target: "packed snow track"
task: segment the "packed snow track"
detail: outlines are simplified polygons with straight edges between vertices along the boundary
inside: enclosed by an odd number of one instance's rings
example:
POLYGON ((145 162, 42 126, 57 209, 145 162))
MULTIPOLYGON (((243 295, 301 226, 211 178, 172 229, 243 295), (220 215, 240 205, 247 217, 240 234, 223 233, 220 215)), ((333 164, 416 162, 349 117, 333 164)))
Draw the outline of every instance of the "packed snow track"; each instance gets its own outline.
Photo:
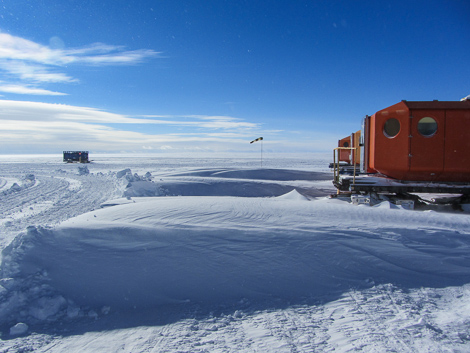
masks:
POLYGON ((5 182, 0 190, 0 225, 2 232, 0 243, 2 249, 22 230, 31 225, 55 225, 67 219, 98 208, 104 202, 116 196, 118 187, 116 180, 108 175, 98 175, 94 174, 80 175, 74 170, 67 172, 61 169, 53 170, 46 168, 37 168, 32 170, 30 165, 14 164, 13 168, 3 171, 0 180, 17 180, 12 186, 5 182), (25 179, 25 175, 31 179, 25 179))

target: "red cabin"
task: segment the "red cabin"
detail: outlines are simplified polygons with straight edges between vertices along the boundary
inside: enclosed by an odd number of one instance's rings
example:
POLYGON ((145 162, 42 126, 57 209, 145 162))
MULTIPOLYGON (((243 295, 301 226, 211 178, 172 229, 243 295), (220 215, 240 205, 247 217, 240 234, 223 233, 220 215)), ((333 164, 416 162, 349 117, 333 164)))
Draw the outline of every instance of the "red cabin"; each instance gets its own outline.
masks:
POLYGON ((379 111, 365 120, 364 129, 364 168, 366 172, 377 172, 389 177, 406 181, 433 181, 456 182, 470 182, 470 101, 404 101, 379 111))
POLYGON ((361 132, 360 130, 338 141, 338 147, 343 148, 356 148, 354 149, 340 149, 339 154, 338 161, 345 162, 349 165, 353 165, 354 163, 359 164, 360 162, 360 142, 361 132))

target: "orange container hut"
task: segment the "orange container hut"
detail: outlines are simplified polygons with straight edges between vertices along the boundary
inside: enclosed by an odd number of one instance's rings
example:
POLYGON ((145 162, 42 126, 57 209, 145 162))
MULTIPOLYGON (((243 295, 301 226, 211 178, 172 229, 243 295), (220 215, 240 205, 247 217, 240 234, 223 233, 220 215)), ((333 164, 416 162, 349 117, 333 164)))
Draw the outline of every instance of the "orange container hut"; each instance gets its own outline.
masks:
MULTIPOLYGON (((351 151, 346 149, 341 149, 343 150, 339 150, 339 161, 345 162, 349 164, 351 163, 351 157, 350 159, 351 151)), ((348 148, 351 147, 351 136, 348 136, 338 141, 338 147, 348 148)))
POLYGON ((365 167, 368 172, 378 172, 392 178, 407 181, 434 181, 457 182, 470 182, 470 101, 403 101, 382 110, 367 118, 365 131, 368 135, 365 140, 367 154, 365 167))
POLYGON ((353 163, 359 164, 360 160, 360 144, 361 130, 360 130, 346 137, 345 137, 338 141, 338 147, 347 148, 356 148, 354 149, 343 149, 339 150, 339 161, 345 162, 351 165, 355 164, 353 163))

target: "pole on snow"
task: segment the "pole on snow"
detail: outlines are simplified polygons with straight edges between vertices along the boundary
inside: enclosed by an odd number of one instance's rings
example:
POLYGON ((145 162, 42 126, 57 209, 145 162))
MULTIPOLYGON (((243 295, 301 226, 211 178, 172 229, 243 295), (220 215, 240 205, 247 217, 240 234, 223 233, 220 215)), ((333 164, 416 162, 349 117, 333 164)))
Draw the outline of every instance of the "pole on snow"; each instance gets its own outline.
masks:
POLYGON ((261 167, 262 169, 262 165, 263 151, 263 137, 260 137, 250 142, 250 144, 255 143, 253 142, 261 141, 261 167))

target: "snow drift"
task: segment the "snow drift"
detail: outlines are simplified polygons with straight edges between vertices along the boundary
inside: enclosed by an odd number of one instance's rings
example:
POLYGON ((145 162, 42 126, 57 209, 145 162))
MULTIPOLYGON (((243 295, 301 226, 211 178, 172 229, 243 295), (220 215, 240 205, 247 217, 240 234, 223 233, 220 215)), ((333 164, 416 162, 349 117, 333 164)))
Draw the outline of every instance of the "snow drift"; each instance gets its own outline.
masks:
POLYGON ((295 188, 303 194, 312 197, 325 196, 325 189, 331 189, 331 176, 327 173, 288 170, 284 169, 250 169, 242 170, 211 168, 172 174, 156 180, 151 180, 151 176, 140 176, 132 173, 130 169, 122 170, 115 175, 119 178, 124 177, 129 182, 123 196, 130 197, 176 196, 226 196, 249 197, 270 197, 283 195, 291 191, 295 188), (328 187, 319 187, 326 181, 328 187), (315 183, 317 187, 312 187, 315 183))
POLYGON ((242 300, 267 300, 280 299, 294 303, 302 298, 333 300, 351 288, 366 288, 374 284, 391 283, 407 288, 417 288, 422 286, 439 287, 468 283, 470 279, 470 221, 467 216, 398 210, 383 208, 354 207, 337 201, 325 199, 310 201, 294 191, 278 198, 192 197, 174 197, 134 199, 129 203, 94 211, 74 218, 53 229, 30 227, 28 232, 17 238, 4 252, 3 277, 30 281, 33 277, 35 288, 20 306, 35 300, 44 309, 38 298, 47 294, 49 307, 54 306, 48 313, 33 317, 44 319, 63 310, 72 311, 77 307, 90 307, 97 312, 108 307, 112 310, 148 309, 171 303, 193 302, 214 305, 232 303, 242 300))

